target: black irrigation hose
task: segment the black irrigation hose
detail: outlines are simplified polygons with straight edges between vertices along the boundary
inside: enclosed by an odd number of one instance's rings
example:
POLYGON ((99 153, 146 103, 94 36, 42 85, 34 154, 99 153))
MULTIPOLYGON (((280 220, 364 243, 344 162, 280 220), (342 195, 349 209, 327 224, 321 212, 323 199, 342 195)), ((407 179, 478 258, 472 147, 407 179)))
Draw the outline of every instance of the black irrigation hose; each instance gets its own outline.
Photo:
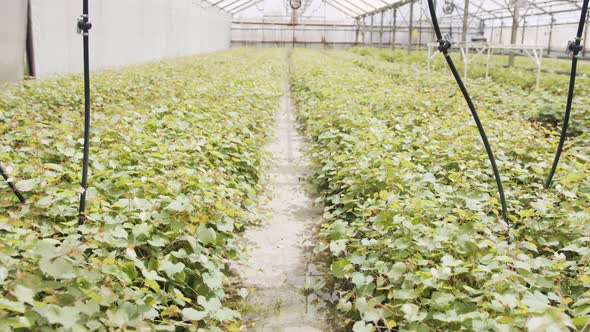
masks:
POLYGON ((436 15, 436 9, 433 3, 433 0, 428 0, 433 26, 439 43, 438 49, 443 54, 458 85, 469 107, 473 117, 477 125, 491 164, 497 185, 502 206, 502 216, 505 222, 508 222, 508 213, 506 200, 502 183, 494 155, 483 126, 474 105, 468 92, 448 52, 451 46, 450 41, 443 39, 436 15))
POLYGON ((83 14, 81 18, 78 22, 78 31, 83 34, 84 62, 84 83, 85 93, 84 134, 84 149, 82 181, 82 191, 80 199, 79 216, 79 223, 83 224, 86 220, 85 209, 86 211, 86 194, 88 187, 89 148, 90 140, 90 76, 89 53, 89 31, 93 25, 89 21, 89 11, 88 0, 83 0, 83 14))
POLYGON ((570 76, 570 82, 565 115, 559 143, 553 165, 545 185, 545 189, 551 187, 553 179, 557 169, 565 143, 569 125, 573 100, 576 80, 578 57, 579 53, 585 48, 581 44, 588 8, 589 0, 584 0, 581 16, 575 41, 570 43, 567 50, 572 52, 572 64, 570 76))
POLYGON ((22 194, 18 190, 13 182, 3 168, 0 165, 0 175, 5 179, 8 184, 10 188, 17 197, 19 200, 21 204, 25 204, 26 200, 22 194))

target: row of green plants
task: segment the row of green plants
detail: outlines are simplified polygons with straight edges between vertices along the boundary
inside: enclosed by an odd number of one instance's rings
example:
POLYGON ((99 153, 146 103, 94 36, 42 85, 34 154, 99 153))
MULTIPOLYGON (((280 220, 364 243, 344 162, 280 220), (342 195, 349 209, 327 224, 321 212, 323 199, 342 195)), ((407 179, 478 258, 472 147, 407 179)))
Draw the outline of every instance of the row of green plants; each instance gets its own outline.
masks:
POLYGON ((316 52, 300 50, 293 55, 291 83, 303 130, 310 140, 314 174, 311 179, 321 194, 325 207, 321 241, 316 251, 329 262, 327 289, 336 289, 339 299, 337 307, 353 331, 423 331, 444 330, 513 331, 527 329, 534 331, 585 330, 590 324, 590 253, 587 248, 590 213, 590 191, 588 135, 583 133, 570 141, 554 188, 544 191, 543 186, 558 137, 555 130, 527 120, 525 116, 508 111, 499 113, 494 106, 498 100, 515 96, 524 100, 525 94, 496 95, 497 91, 471 86, 496 154, 505 185, 510 211, 509 225, 501 220, 495 186, 485 152, 470 114, 449 73, 434 71, 430 80, 422 80, 427 74, 423 64, 361 55, 354 52, 316 52))
MULTIPOLYGON (((479 61, 470 66, 468 86, 476 87, 475 91, 476 97, 481 92, 493 92, 496 97, 494 102, 502 108, 509 108, 525 116, 530 120, 541 123, 550 128, 560 128, 562 124, 569 82, 569 75, 554 73, 541 73, 541 88, 536 90, 536 72, 525 70, 521 68, 504 68, 496 64, 490 68, 490 80, 485 80, 485 66, 479 61)), ((587 63, 581 62, 581 69, 579 70, 573 107, 573 116, 571 120, 570 135, 577 136, 584 132, 590 132, 590 79, 587 75, 587 63)), ((427 66, 427 54, 423 52, 413 52, 409 55, 407 51, 380 49, 352 49, 353 53, 365 56, 377 57, 393 63, 404 63, 419 66, 427 66)), ((432 70, 448 74, 448 67, 442 56, 438 55, 433 62, 432 70)), ((558 69, 571 66, 571 61, 566 60, 548 59, 544 61, 544 66, 552 66, 558 69)), ((453 59, 462 73, 462 62, 459 54, 453 54, 453 59)), ((493 63, 502 63, 507 58, 502 56, 492 57, 493 63)), ((517 57, 517 63, 531 61, 527 58, 517 57)))
POLYGON ((163 331, 191 330, 212 331, 239 329, 240 314, 232 304, 238 301, 238 292, 231 285, 228 260, 238 259, 242 251, 235 234, 259 218, 257 202, 261 189, 261 165, 266 155, 263 149, 282 90, 285 63, 283 51, 232 50, 213 54, 178 59, 92 74, 91 186, 88 191, 88 222, 80 226, 76 220, 80 184, 83 89, 80 75, 0 87, 0 160, 17 181, 17 186, 28 198, 30 204, 20 207, 3 181, 0 185, 0 331, 23 330, 56 331, 158 330, 163 331))
MULTIPOLYGON (((490 78, 502 82, 509 82, 513 86, 528 90, 536 90, 537 68, 535 62, 530 58, 523 56, 515 56, 515 67, 507 67, 507 56, 499 55, 492 55, 489 72, 490 78)), ((569 82, 567 76, 571 69, 571 60, 550 58, 542 60, 541 89, 559 93, 566 89, 569 82)), ((427 51, 413 51, 409 53, 403 50, 360 48, 353 48, 352 52, 360 55, 377 54, 387 60, 394 62, 398 62, 427 65, 428 61, 427 51)), ((485 78, 487 56, 480 55, 469 65, 468 76, 472 78, 485 78)), ((588 82, 590 78, 590 64, 584 61, 580 61, 578 67, 578 77, 583 82, 588 82)), ((432 59, 431 66, 435 69, 446 69, 446 60, 439 54, 432 59)), ((463 61, 460 52, 452 52, 451 55, 462 76, 463 74, 463 61)), ((586 85, 581 85, 583 89, 586 85)))

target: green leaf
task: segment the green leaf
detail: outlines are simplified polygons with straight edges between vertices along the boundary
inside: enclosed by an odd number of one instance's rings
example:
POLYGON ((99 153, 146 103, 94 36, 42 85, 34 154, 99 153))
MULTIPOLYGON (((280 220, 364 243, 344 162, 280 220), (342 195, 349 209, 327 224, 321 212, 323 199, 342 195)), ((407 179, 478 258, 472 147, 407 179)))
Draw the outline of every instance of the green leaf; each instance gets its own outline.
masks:
POLYGON ((186 308, 182 310, 182 312, 183 320, 190 321, 200 321, 207 317, 207 313, 203 311, 198 311, 194 309, 190 308, 186 308))
POLYGON ((374 327, 373 324, 367 324, 363 321, 357 321, 353 326, 353 332, 370 332, 374 331, 374 327))
POLYGON ((204 245, 212 244, 216 242, 217 236, 217 235, 214 229, 208 228, 204 225, 200 225, 198 228, 197 233, 198 238, 200 242, 204 245))
POLYGON ((349 260, 339 260, 331 264, 331 270, 334 276, 338 278, 344 278, 345 275, 353 269, 353 267, 349 260))
POLYGON ((13 293, 19 302, 23 303, 27 303, 33 305, 35 301, 34 300, 35 293, 32 289, 25 287, 21 285, 18 285, 14 288, 13 293))
POLYGON ((62 257, 59 257, 55 259, 50 259, 44 258, 40 261, 39 266, 41 270, 47 275, 56 279, 70 279, 76 277, 75 270, 74 266, 67 259, 62 257))

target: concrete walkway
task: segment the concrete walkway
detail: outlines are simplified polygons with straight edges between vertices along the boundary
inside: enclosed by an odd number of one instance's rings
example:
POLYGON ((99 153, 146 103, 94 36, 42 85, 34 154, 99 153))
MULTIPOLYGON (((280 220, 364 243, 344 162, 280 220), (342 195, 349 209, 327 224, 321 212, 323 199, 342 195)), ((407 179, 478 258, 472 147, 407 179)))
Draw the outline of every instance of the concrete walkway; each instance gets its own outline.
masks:
POLYGON ((257 312, 245 319, 254 325, 250 331, 304 331, 309 332, 330 330, 322 313, 323 303, 316 295, 304 295, 305 282, 312 283, 322 277, 315 270, 312 260, 312 251, 315 244, 314 236, 321 221, 322 208, 313 206, 314 199, 304 192, 303 184, 306 168, 302 149, 304 142, 297 132, 293 104, 290 97, 288 82, 286 82, 282 109, 276 116, 275 134, 276 140, 268 147, 274 158, 268 176, 270 182, 268 189, 272 195, 266 207, 270 217, 262 226, 246 231, 245 236, 248 243, 250 259, 239 268, 245 287, 256 289, 247 298, 249 305, 257 312))

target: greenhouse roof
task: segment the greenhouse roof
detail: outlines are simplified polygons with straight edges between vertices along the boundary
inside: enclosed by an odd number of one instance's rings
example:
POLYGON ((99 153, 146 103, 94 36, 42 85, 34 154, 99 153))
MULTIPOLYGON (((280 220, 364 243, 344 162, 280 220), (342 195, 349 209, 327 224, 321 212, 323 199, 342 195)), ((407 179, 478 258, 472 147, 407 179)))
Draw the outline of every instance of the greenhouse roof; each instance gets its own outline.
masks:
MULTIPOLYGON (((309 15, 314 3, 320 3, 336 10, 327 15, 329 19, 335 19, 344 16, 350 19, 361 19, 379 14, 395 8, 400 8, 410 4, 419 5, 423 12, 428 7, 426 0, 302 0, 302 7, 296 12, 301 16, 309 15)), ((520 0, 518 4, 520 8, 520 18, 540 16, 553 17, 558 16, 561 21, 565 17, 575 20, 581 8, 582 0, 520 0)), ((492 20, 503 20, 512 19, 512 14, 517 2, 513 0, 469 0, 469 13, 472 18, 483 21, 492 20)), ((263 16, 267 15, 264 8, 274 7, 274 12, 279 12, 278 7, 283 8, 282 16, 290 16, 289 0, 210 0, 213 4, 234 15, 239 14, 255 6, 259 7, 258 11, 252 10, 251 16, 263 16)), ((441 16, 444 8, 448 14, 443 16, 449 18, 462 17, 465 4, 465 0, 435 0, 441 16)))

